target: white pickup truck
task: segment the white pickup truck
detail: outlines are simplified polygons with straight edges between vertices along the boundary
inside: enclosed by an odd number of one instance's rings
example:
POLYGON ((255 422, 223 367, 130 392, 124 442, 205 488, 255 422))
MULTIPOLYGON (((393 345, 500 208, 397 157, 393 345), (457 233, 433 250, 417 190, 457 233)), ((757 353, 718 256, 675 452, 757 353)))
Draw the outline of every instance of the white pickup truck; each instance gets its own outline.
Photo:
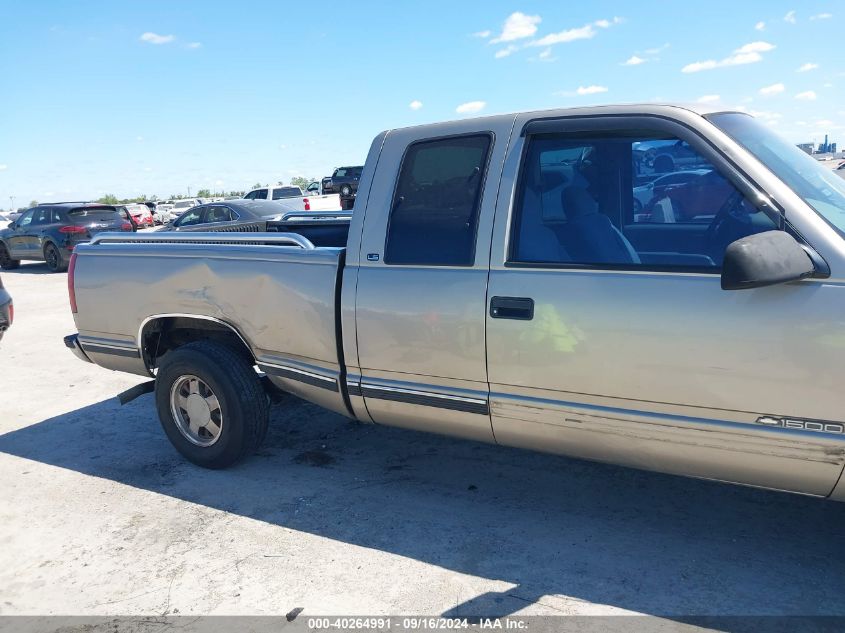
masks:
POLYGON ((336 211, 341 209, 341 200, 339 194, 319 195, 305 195, 300 187, 292 185, 278 185, 272 186, 268 185, 251 191, 245 195, 243 199, 270 200, 278 202, 286 207, 290 211, 336 211))

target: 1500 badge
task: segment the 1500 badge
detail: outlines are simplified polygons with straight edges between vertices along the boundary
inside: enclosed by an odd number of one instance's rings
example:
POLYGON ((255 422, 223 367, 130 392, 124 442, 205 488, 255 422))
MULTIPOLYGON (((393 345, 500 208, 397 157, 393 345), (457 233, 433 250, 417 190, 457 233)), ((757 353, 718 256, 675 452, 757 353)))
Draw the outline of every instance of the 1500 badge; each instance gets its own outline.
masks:
POLYGON ((839 434, 845 434, 845 424, 837 422, 831 422, 815 420, 806 420, 790 418, 780 418, 764 416, 757 419, 756 423, 768 426, 810 431, 839 434))

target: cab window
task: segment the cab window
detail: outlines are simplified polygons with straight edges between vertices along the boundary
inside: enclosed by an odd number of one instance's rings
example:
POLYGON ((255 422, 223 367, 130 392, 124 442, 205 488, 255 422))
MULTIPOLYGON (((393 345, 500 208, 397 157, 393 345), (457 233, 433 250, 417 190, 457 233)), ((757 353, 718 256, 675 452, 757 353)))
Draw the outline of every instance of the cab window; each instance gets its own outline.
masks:
POLYGON ((767 215, 750 203, 718 169, 682 140, 658 135, 602 134, 577 136, 547 134, 530 137, 522 168, 511 238, 510 260, 517 263, 609 267, 719 271, 727 245, 739 238, 780 227, 779 218, 767 215))
POLYGON ((483 181, 492 137, 488 133, 418 142, 409 146, 403 158, 391 208, 385 252, 385 264, 406 264, 471 266, 473 262, 476 230, 483 181))

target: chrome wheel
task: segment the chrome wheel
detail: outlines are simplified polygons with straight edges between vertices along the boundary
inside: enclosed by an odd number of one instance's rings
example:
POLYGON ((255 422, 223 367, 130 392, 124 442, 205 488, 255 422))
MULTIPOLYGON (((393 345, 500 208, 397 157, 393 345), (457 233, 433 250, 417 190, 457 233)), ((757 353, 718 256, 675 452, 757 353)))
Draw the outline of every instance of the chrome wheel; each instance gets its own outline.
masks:
POLYGON ((223 424, 223 414, 217 397, 208 385, 195 375, 183 375, 173 382, 170 393, 171 413, 178 429, 184 437, 197 446, 206 447, 213 445, 220 437, 223 424))

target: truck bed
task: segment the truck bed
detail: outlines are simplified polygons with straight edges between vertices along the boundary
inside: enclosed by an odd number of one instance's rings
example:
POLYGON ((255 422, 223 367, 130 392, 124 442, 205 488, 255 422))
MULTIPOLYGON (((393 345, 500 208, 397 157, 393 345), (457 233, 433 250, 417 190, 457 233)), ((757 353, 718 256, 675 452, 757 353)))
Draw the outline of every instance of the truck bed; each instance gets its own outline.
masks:
POLYGON ((206 320, 231 328, 249 347, 258 366, 281 388, 305 396, 331 409, 347 412, 337 385, 342 373, 336 325, 336 299, 345 248, 316 247, 309 241, 289 233, 190 233, 178 234, 105 235, 77 249, 74 274, 77 311, 75 317, 81 349, 96 363, 109 368, 145 375, 150 374, 143 347, 146 329, 161 318, 206 320), (301 381, 302 375, 310 377, 310 384, 301 381), (293 375, 301 380, 288 380, 293 375))

